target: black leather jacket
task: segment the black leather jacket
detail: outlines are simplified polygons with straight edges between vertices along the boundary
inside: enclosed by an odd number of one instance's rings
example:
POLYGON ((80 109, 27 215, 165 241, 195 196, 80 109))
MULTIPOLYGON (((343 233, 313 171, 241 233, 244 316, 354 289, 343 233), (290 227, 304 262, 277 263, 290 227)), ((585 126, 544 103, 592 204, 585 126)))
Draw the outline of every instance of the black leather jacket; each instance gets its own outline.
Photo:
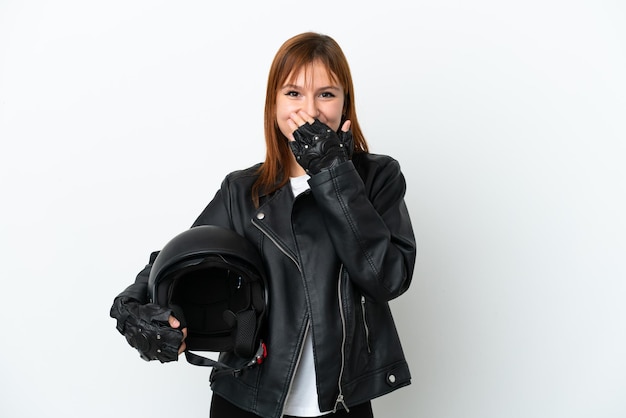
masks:
MULTIPOLYGON (((257 177, 258 166, 228 174, 214 198, 193 225, 214 224, 234 229, 255 244, 263 256, 269 283, 269 312, 267 336, 268 357, 262 364, 247 370, 238 376, 221 376, 211 382, 212 391, 241 407, 263 417, 277 418, 281 415, 307 333, 312 333, 320 410, 325 411, 353 406, 410 384, 410 372, 401 347, 388 302, 406 291, 411 281, 416 255, 415 239, 404 199, 406 185, 398 163, 390 157, 356 152, 352 160, 315 175, 309 180, 310 190, 294 198, 289 185, 269 195, 262 196, 259 208, 253 206, 250 189, 257 177)), ((222 353, 219 360, 237 367, 246 362, 228 353, 222 353)), ((144 281, 149 271, 149 265, 138 277, 137 281, 144 281)))

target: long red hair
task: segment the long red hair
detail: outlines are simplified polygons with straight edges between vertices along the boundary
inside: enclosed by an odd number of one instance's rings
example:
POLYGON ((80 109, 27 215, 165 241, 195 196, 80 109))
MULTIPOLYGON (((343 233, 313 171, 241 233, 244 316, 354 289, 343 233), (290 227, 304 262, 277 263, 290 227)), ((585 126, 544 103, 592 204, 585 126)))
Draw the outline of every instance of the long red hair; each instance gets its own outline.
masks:
POLYGON ((337 42, 329 36, 312 32, 307 32, 295 36, 287 40, 279 49, 275 56, 270 68, 267 86, 264 119, 264 126, 266 146, 266 158, 259 170, 259 176, 252 189, 254 204, 258 207, 260 195, 272 193, 286 184, 289 180, 291 153, 287 140, 279 129, 276 118, 276 101, 278 92, 290 76, 293 77, 315 61, 322 62, 329 72, 329 77, 340 84, 344 91, 344 120, 350 120, 354 143, 354 152, 368 152, 368 146, 360 128, 355 108, 353 83, 349 66, 346 58, 337 42))

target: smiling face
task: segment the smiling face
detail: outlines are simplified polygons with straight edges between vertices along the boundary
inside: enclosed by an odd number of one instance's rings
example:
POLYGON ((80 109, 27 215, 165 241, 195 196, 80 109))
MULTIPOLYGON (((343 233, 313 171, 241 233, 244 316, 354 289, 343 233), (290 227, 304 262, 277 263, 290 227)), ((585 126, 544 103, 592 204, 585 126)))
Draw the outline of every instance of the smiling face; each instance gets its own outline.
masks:
POLYGON ((298 124, 292 117, 297 114, 301 115, 305 114, 324 123, 335 131, 339 130, 344 109, 344 89, 337 81, 333 74, 328 70, 324 64, 317 60, 287 77, 286 81, 278 90, 276 98, 276 121, 281 132, 287 139, 292 139, 292 133, 298 124))

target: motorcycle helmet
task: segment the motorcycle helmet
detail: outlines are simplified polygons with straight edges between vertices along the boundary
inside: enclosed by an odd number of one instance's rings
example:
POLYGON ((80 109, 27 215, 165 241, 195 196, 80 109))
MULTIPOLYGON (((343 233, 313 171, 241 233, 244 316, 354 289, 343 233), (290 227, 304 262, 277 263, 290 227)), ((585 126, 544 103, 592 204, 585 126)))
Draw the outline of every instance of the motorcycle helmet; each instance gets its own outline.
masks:
POLYGON ((265 347, 261 339, 268 302, 267 297, 267 283, 265 279, 261 257, 253 245, 242 236, 232 230, 212 225, 195 226, 177 235, 164 246, 154 261, 149 275, 148 290, 150 301, 161 306, 170 308, 188 332, 185 342, 188 350, 220 352, 233 352, 239 357, 246 359, 255 356, 259 364, 262 360, 258 347, 265 347))

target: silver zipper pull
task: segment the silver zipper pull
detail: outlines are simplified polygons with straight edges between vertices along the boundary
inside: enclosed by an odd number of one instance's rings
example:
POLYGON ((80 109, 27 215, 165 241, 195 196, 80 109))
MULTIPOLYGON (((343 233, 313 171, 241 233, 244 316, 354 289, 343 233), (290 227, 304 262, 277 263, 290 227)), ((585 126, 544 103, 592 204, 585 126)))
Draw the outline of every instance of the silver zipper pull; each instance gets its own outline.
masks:
POLYGON ((333 411, 333 413, 336 413, 338 404, 342 404, 347 413, 349 413, 349 409, 345 403, 343 394, 340 393, 337 398, 333 411))

